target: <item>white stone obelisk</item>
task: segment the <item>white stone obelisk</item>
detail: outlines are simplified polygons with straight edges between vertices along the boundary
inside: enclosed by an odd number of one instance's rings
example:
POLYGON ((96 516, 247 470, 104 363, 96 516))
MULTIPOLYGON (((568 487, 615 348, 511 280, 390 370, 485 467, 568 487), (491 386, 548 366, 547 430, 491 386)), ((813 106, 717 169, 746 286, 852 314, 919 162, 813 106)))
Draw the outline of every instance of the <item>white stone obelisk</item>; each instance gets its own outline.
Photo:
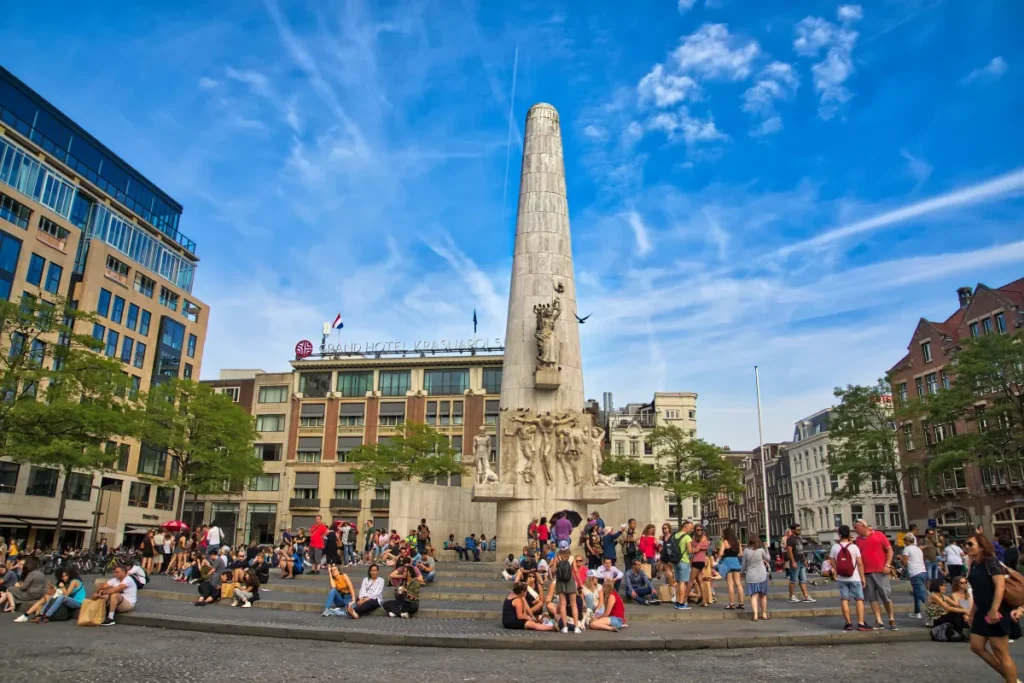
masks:
POLYGON ((473 490, 473 501, 497 502, 498 557, 519 552, 524 531, 532 518, 547 516, 564 509, 574 509, 585 517, 589 505, 619 499, 619 490, 598 481, 599 445, 603 432, 593 426, 590 415, 583 412, 584 397, 571 239, 559 114, 550 104, 533 105, 527 114, 506 333, 499 420, 500 484, 479 480, 473 490))
POLYGON ((501 407, 508 409, 531 408, 537 412, 582 411, 584 404, 584 396, 578 325, 574 316, 576 309, 576 295, 561 134, 558 112, 550 105, 541 103, 531 107, 527 115, 507 321, 501 396, 501 407), (557 387, 551 390, 537 390, 536 385, 538 355, 535 306, 552 304, 555 299, 559 300, 560 313, 554 324, 553 342, 556 361, 552 379, 557 379, 557 387))

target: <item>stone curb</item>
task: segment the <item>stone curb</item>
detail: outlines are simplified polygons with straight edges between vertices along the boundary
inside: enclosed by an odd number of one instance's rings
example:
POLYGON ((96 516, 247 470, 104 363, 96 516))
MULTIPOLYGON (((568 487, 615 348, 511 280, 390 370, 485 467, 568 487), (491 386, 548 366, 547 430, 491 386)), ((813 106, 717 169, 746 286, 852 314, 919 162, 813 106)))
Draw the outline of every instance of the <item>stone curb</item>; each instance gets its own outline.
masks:
MULTIPOLYGON (((693 608, 689 611, 679 611, 663 605, 661 608, 635 609, 631 611, 630 622, 678 622, 744 620, 749 619, 750 612, 717 610, 709 612, 693 608)), ((425 595, 423 604, 418 614, 426 618, 473 619, 501 620, 500 610, 480 610, 441 608, 429 606, 429 597, 425 595)), ((841 609, 837 607, 775 610, 771 610, 772 618, 791 618, 834 617, 841 616, 841 609)), ((321 603, 292 602, 270 599, 262 599, 256 604, 260 609, 285 610, 300 612, 320 612, 324 609, 321 603)), ((182 602, 194 602, 199 596, 195 594, 147 589, 145 594, 154 598, 182 602)))
MULTIPOLYGON (((465 636, 412 635, 356 630, 328 630, 299 626, 279 626, 214 622, 167 616, 127 613, 118 617, 119 624, 197 632, 208 632, 221 634, 394 646, 494 649, 525 649, 571 651, 594 651, 596 638, 563 638, 556 634, 541 634, 510 637, 487 635, 465 636)), ((897 632, 800 634, 788 635, 744 637, 697 636, 683 638, 651 636, 634 637, 621 633, 608 635, 607 643, 602 642, 602 649, 631 650, 665 650, 742 649, 783 646, 849 645, 888 642, 930 642, 930 632, 924 628, 897 632)))

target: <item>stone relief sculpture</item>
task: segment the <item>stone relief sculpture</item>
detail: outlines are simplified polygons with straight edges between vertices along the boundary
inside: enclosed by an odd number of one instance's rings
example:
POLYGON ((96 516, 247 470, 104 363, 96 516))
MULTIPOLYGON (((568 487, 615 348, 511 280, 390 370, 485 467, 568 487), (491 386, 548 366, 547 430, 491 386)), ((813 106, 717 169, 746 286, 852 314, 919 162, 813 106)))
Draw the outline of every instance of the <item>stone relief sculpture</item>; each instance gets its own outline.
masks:
POLYGON ((473 438, 473 448, 476 468, 477 480, 477 484, 497 483, 499 480, 498 476, 490 467, 489 461, 490 445, 490 438, 486 433, 486 429, 481 427, 478 435, 473 438))
POLYGON ((537 319, 535 336, 537 343, 539 367, 552 368, 557 364, 557 358, 554 329, 555 323, 561 314, 560 301, 556 297, 552 304, 537 304, 533 309, 537 319))
POLYGON ((539 459, 546 484, 552 484, 551 459, 557 455, 557 428, 570 422, 573 418, 567 415, 561 416, 555 416, 548 412, 542 415, 533 416, 529 414, 529 410, 525 410, 510 417, 511 421, 520 423, 525 426, 530 425, 535 427, 540 436, 539 459))
POLYGON ((513 431, 505 431, 504 435, 516 438, 517 463, 514 473, 514 481, 520 481, 527 484, 532 484, 534 479, 534 464, 535 452, 534 439, 537 433, 536 426, 529 424, 518 424, 513 431))
POLYGON ((597 426, 593 426, 590 431, 591 446, 593 455, 593 473, 595 486, 610 486, 614 485, 616 479, 614 475, 605 475, 601 473, 601 466, 603 461, 602 450, 601 446, 605 431, 597 426))

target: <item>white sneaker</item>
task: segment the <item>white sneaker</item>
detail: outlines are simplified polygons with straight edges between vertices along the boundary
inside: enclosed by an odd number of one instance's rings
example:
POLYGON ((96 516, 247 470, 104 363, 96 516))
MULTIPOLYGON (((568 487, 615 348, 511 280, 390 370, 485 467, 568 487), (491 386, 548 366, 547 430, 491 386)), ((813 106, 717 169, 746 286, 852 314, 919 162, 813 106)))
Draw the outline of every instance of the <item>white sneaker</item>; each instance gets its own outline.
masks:
POLYGON ((792 603, 796 603, 800 602, 800 599, 795 596, 791 596, 788 601, 792 603))
POLYGON ((327 617, 332 616, 332 614, 330 610, 326 609, 322 612, 321 617, 327 617))
POLYGON ((808 597, 804 599, 803 598, 802 602, 807 603, 815 603, 818 601, 812 597, 808 597))
POLYGON ((388 616, 391 618, 397 617, 396 616, 396 614, 391 612, 388 612, 388 616))
POLYGON ((241 608, 250 608, 252 607, 252 603, 250 602, 246 602, 241 605, 241 608))
MULTIPOLYGON (((563 627, 561 630, 561 633, 566 634, 568 634, 568 629, 567 627, 563 627)), ((27 622, 27 619, 26 620, 27 622)))
POLYGON ((16 623, 25 623, 29 621, 29 617, 25 614, 23 614, 14 619, 15 624, 16 623))
POLYGON ((411 616, 407 613, 402 613, 401 612, 400 617, 404 619, 409 619, 410 617, 411 616))
POLYGON ((673 587, 671 591, 671 596, 672 602, 676 602, 676 589, 673 587))
POLYGON ((907 615, 911 618, 917 619, 921 619, 922 615, 919 613, 910 613, 907 615))
POLYGON ((233 601, 231 605, 233 607, 238 607, 239 605, 239 603, 237 599, 233 601))
POLYGON ((583 632, 580 627, 577 627, 574 629, 574 633, 576 634, 580 634, 583 632))

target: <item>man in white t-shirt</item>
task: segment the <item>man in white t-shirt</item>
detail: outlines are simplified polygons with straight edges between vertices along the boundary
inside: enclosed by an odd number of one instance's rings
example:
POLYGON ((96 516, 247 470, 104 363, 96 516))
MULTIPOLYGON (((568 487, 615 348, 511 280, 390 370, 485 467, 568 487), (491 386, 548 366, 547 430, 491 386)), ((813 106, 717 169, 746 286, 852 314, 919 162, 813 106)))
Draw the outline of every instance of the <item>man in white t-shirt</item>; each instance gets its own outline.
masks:
POLYGON ((908 615, 912 618, 921 619, 920 609, 927 601, 926 579, 927 573, 923 552, 916 544, 915 536, 905 535, 904 540, 905 546, 902 554, 906 568, 906 574, 910 579, 914 601, 914 611, 908 615))
POLYGON ((963 576, 965 557, 964 551, 959 547, 958 542, 954 539, 950 539, 944 550, 944 561, 948 575, 950 580, 963 576))
POLYGON ((829 557, 838 584, 842 612, 845 619, 844 630, 873 631, 864 622, 864 592, 865 582, 863 561, 860 550, 850 537, 851 532, 849 526, 841 525, 838 529, 840 541, 832 545, 829 557), (850 599, 856 601, 857 624, 855 628, 851 622, 849 604, 850 599))
POLYGON ((207 547, 207 551, 218 551, 222 542, 223 532, 217 525, 211 525, 208 530, 206 535, 207 547))
POLYGON ((114 578, 110 579, 105 585, 93 594, 92 598, 105 600, 107 604, 107 617, 100 625, 105 626, 115 625, 114 617, 116 613, 123 613, 131 611, 135 606, 137 599, 137 588, 135 582, 128 577, 128 573, 123 566, 119 565, 114 568, 114 578))

